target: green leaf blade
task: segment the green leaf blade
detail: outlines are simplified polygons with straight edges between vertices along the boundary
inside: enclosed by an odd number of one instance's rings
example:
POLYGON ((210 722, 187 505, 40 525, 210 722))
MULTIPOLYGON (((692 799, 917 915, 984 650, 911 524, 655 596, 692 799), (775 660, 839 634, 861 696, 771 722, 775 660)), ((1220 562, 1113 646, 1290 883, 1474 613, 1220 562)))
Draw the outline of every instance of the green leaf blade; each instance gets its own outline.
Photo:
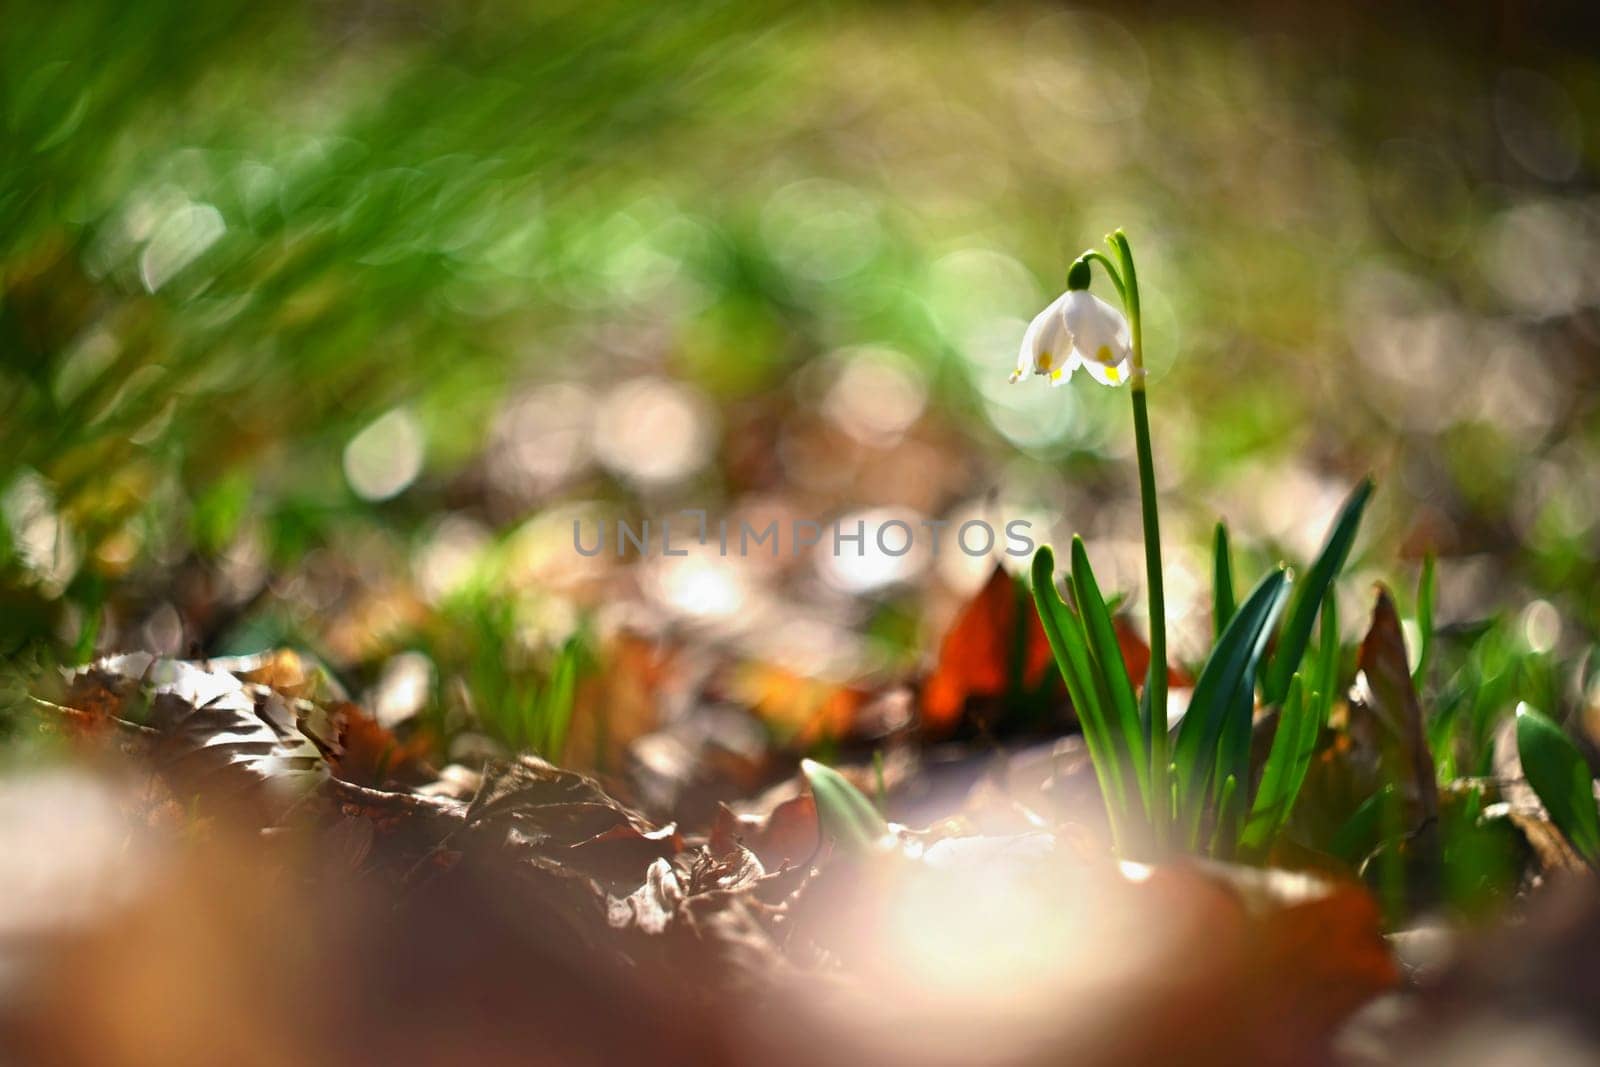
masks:
POLYGON ((1419 652, 1413 676, 1413 684, 1420 694, 1423 690, 1431 661, 1434 635, 1434 611, 1436 596, 1436 565, 1434 555, 1430 552, 1425 556, 1419 581, 1417 604, 1417 624, 1419 632, 1419 652))
POLYGON ((1179 730, 1174 750, 1180 810, 1186 819, 1192 837, 1197 832, 1206 795, 1218 763, 1217 757, 1230 716, 1238 718, 1241 692, 1246 718, 1251 712, 1249 697, 1272 624, 1282 606, 1288 585, 1288 572, 1281 567, 1262 578, 1232 619, 1204 665, 1179 730))
POLYGON ((857 854, 865 854, 889 833, 888 826, 865 795, 834 769, 806 758, 801 761, 801 769, 812 791, 823 831, 834 839, 842 850, 857 854))
POLYGON ((1596 806, 1591 775, 1584 757, 1562 728, 1545 715, 1522 702, 1516 709, 1516 735, 1524 776, 1545 807, 1552 821, 1590 865, 1600 864, 1600 810, 1596 806))
POLYGON ((1132 684, 1110 614, 1093 573, 1082 539, 1074 536, 1072 544, 1072 580, 1091 658, 1106 696, 1106 710, 1118 748, 1118 754, 1130 763, 1147 811, 1154 811, 1143 724, 1132 684))
POLYGON ((544 735, 542 753, 551 761, 559 761, 563 755, 574 710, 579 648, 575 638, 562 647, 546 693, 542 715, 544 735))
POLYGON ((1041 623, 1079 719, 1115 836, 1125 820, 1129 799, 1108 721, 1093 674, 1087 643, 1080 620, 1066 605, 1055 585, 1055 562, 1052 548, 1044 544, 1035 553, 1031 571, 1033 596, 1041 623))
POLYGON ((1281 704, 1292 676, 1299 669, 1320 607, 1349 556, 1366 506, 1375 485, 1371 477, 1362 480, 1346 499, 1316 560, 1293 598, 1276 652, 1269 663, 1263 688, 1263 698, 1267 704, 1281 704))
POLYGON ((1320 701, 1316 694, 1308 698, 1301 676, 1297 674, 1291 681, 1290 689, 1281 711, 1277 729, 1240 842, 1247 853, 1263 855, 1286 822, 1304 782, 1322 725, 1319 714, 1320 701))
POLYGON ((1214 641, 1219 640, 1236 610, 1235 590, 1231 549, 1227 525, 1219 521, 1215 527, 1213 543, 1213 605, 1214 641))

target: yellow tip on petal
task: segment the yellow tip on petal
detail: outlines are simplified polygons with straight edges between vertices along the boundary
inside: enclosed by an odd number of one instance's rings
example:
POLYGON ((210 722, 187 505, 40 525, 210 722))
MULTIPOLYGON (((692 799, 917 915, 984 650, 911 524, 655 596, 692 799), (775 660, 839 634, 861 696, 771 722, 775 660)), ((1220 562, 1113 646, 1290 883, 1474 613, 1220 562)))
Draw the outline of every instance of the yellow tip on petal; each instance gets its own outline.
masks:
POLYGON ((1114 384, 1120 381, 1120 374, 1117 368, 1113 366, 1106 369, 1106 374, 1109 381, 1114 384))
POLYGON ((1021 380, 1023 373, 1021 370, 1013 370, 1010 374, 1008 379, 1009 383, 1014 384, 1021 380))
POLYGON ((1050 376, 1052 381, 1060 381, 1062 378, 1064 373, 1062 369, 1058 368, 1051 372, 1050 376))

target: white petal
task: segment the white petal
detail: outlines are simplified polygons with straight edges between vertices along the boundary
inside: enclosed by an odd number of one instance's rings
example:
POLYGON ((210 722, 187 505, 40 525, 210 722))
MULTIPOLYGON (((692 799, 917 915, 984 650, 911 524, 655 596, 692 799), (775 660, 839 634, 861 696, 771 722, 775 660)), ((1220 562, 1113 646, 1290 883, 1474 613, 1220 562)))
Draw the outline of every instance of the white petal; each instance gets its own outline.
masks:
POLYGON ((1066 385, 1078 369, 1084 365, 1082 360, 1076 351, 1072 349, 1062 363, 1049 373, 1051 387, 1058 387, 1066 385))
MULTIPOLYGON (((1126 318, 1115 308, 1086 291, 1075 291, 1067 294, 1062 315, 1072 336, 1075 349, 1092 369, 1094 364, 1115 368, 1131 357, 1131 332, 1126 318)), ((1127 379, 1125 371, 1116 376, 1118 381, 1127 379)))
POLYGON ((1084 360, 1083 364, 1086 370, 1093 379, 1103 385, 1118 386, 1128 382, 1131 372, 1131 359, 1125 358, 1118 363, 1111 365, 1104 364, 1094 360, 1084 360))
POLYGON ((1064 360, 1070 347, 1062 314, 1064 296, 1054 301, 1033 319, 1024 335, 1019 351, 1017 366, 1010 379, 1014 383, 1029 373, 1049 375, 1064 360))

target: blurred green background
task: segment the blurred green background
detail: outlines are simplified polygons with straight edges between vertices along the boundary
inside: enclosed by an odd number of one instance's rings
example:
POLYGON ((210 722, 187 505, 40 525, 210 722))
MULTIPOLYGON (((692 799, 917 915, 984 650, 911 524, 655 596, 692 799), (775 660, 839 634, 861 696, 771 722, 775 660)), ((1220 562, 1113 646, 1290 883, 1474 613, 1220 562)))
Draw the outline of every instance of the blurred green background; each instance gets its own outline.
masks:
POLYGON ((1037 530, 1084 531, 1112 586, 1138 593, 1137 499, 1125 394, 1081 381, 1064 390, 1005 384, 1025 322, 1061 288, 1069 259, 1120 225, 1139 255, 1178 652, 1192 656, 1206 630, 1205 533, 1224 514, 1247 552, 1306 559, 1347 486, 1370 469, 1381 487, 1355 569, 1409 589, 1424 551, 1440 553, 1441 623, 1506 613, 1533 652, 1583 649, 1595 632, 1600 500, 1600 202, 1595 189, 1600 83, 1592 16, 1508 4, 1429 10, 1261 5, 1244 14, 1181 6, 521 3, 22 3, 0 20, 0 634, 16 659, 82 659, 98 647, 209 654, 297 643, 360 682, 394 673, 395 652, 425 650, 424 688, 494 673, 590 616, 644 629, 687 627, 808 676, 851 677, 913 663, 929 644, 922 614, 973 589, 985 566, 951 554, 861 561, 583 560, 571 548, 573 518, 654 518, 691 506, 722 516, 1035 517, 1037 530))

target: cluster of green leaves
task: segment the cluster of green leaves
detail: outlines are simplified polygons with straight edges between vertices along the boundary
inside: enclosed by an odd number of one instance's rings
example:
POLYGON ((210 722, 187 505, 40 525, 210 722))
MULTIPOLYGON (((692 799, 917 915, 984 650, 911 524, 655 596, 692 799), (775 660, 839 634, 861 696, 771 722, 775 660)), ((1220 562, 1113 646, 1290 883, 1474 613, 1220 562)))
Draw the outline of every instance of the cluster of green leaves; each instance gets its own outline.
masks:
POLYGON ((1525 778, 1540 799, 1552 821, 1582 858, 1592 866, 1600 865, 1600 811, 1597 807, 1592 774, 1586 760, 1573 742, 1556 722, 1522 702, 1516 709, 1516 733, 1518 750, 1525 778))
POLYGON ((1291 574, 1283 565, 1269 571, 1235 609, 1232 585, 1233 565, 1225 531, 1219 528, 1215 552, 1217 639, 1201 670, 1166 763, 1150 757, 1170 746, 1151 743, 1157 729, 1167 738, 1165 710, 1138 704, 1105 601, 1080 538, 1073 538, 1067 600, 1056 588, 1054 554, 1046 545, 1033 560, 1033 592, 1039 615, 1077 713, 1106 802, 1113 839, 1124 854, 1156 854, 1180 849, 1228 857, 1267 849, 1291 811, 1337 689, 1338 637, 1331 591, 1350 551, 1373 484, 1363 480, 1346 501, 1305 581, 1291 596, 1291 574), (1252 797, 1250 755, 1257 687, 1264 703, 1280 708, 1278 732, 1252 797), (1302 667, 1320 614, 1323 640, 1309 667, 1302 667))
MULTIPOLYGON (((1495 737, 1508 711, 1521 701, 1543 708, 1555 708, 1561 703, 1558 667, 1551 653, 1530 650, 1517 632, 1513 619, 1494 617, 1447 636, 1455 650, 1450 669, 1437 690, 1428 726, 1429 744, 1442 782, 1459 777, 1487 776, 1494 772, 1495 737)), ((1422 624, 1419 605, 1419 625, 1425 641, 1432 629, 1422 624)))
POLYGON ((533 751, 554 762, 562 759, 573 714, 576 683, 584 651, 580 639, 575 636, 562 644, 556 652, 547 677, 542 684, 533 677, 523 677, 519 684, 497 686, 489 680, 507 677, 500 671, 477 675, 474 694, 475 708, 481 725, 493 737, 514 751, 533 751))
MULTIPOLYGON (((444 607, 448 633, 426 643, 442 674, 463 680, 469 700, 470 722, 511 751, 531 751, 555 762, 563 758, 573 717, 576 684, 593 656, 583 627, 540 655, 529 649, 524 604, 517 598, 475 583, 459 593, 444 607)), ((441 721, 435 724, 441 736, 449 737, 464 723, 441 721)), ((443 716, 445 700, 435 701, 433 712, 443 716)))
MULTIPOLYGON (((1156 855, 1156 846, 1260 863, 1285 835, 1343 862, 1371 882, 1392 922, 1400 922, 1418 906, 1440 906, 1464 918, 1497 914, 1520 886, 1528 854, 1521 834, 1493 803, 1514 783, 1500 766, 1464 776, 1457 767, 1494 756, 1495 736, 1512 728, 1525 782, 1581 861, 1600 868, 1600 813, 1589 763, 1578 744, 1554 719, 1518 702, 1514 723, 1507 723, 1508 693, 1537 690, 1555 699, 1551 658, 1519 644, 1502 619, 1470 627, 1464 644, 1435 632, 1436 575, 1432 557, 1424 560, 1414 610, 1415 654, 1397 676, 1382 663, 1406 652, 1398 625, 1372 628, 1356 662, 1369 673, 1367 701, 1381 718, 1400 711, 1398 700, 1425 718, 1435 771, 1417 776, 1428 765, 1379 759, 1376 779, 1325 763, 1314 793, 1318 803, 1289 821, 1319 751, 1326 752, 1330 716, 1347 681, 1333 585, 1351 548, 1371 486, 1363 483, 1348 499, 1296 599, 1285 568, 1272 569, 1240 604, 1233 598, 1233 560, 1225 527, 1218 525, 1214 547, 1216 637, 1183 725, 1176 731, 1166 779, 1170 805, 1153 816, 1145 798, 1156 796, 1146 709, 1136 705, 1109 616, 1081 543, 1074 541, 1067 602, 1055 591, 1049 549, 1036 556, 1035 587, 1044 626, 1069 682, 1104 795, 1116 846, 1123 854, 1156 855), (1265 704, 1276 666, 1287 678, 1269 751, 1252 767, 1257 694, 1265 704), (1452 668, 1442 694, 1431 692, 1429 671, 1441 656, 1452 668), (1410 806, 1437 783, 1438 797, 1424 801, 1423 822, 1410 806), (1165 817, 1165 839, 1157 836, 1157 820, 1165 817)), ((878 809, 842 775, 808 760, 803 767, 826 835, 846 852, 863 855, 888 832, 878 809)))
MULTIPOLYGON (((1552 653, 1529 648, 1506 619, 1499 616, 1468 628, 1460 636, 1463 646, 1458 665, 1437 694, 1427 726, 1428 744, 1441 786, 1462 781, 1480 808, 1484 789, 1481 783, 1494 781, 1497 771, 1496 739, 1504 727, 1507 709, 1515 703, 1514 737, 1524 780, 1537 796, 1550 819, 1586 863, 1600 866, 1600 812, 1595 801, 1593 776, 1587 758, 1557 720, 1535 708, 1533 701, 1552 708, 1562 705, 1559 667, 1552 653)), ((1425 562, 1419 586, 1416 619, 1420 643, 1414 682, 1420 693, 1426 685, 1438 641, 1434 629, 1435 577, 1432 557, 1425 562)), ((1466 828, 1456 835, 1471 837, 1475 828, 1466 828)), ((1586 689, 1581 671, 1577 679, 1579 691, 1586 689)))

